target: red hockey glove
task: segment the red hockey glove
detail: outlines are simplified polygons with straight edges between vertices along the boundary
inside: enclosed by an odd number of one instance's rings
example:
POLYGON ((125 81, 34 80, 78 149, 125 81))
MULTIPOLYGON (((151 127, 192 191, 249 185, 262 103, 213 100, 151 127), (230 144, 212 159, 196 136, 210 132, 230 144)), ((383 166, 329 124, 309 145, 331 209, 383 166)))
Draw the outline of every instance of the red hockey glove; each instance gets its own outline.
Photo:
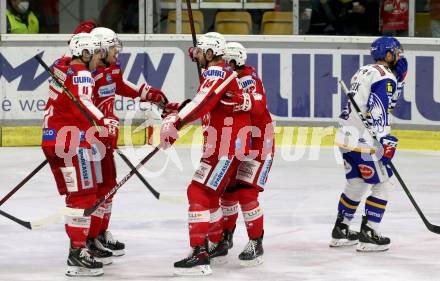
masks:
POLYGON ((179 116, 175 113, 170 113, 163 121, 163 123, 161 127, 160 134, 160 142, 161 140, 160 146, 162 149, 166 149, 170 147, 178 138, 178 132, 177 128, 180 121, 179 116))
POLYGON ((116 148, 117 146, 118 135, 119 129, 118 130, 119 125, 119 121, 113 118, 104 118, 103 121, 104 126, 107 131, 107 137, 103 137, 102 140, 105 145, 110 148, 116 148))
POLYGON ((393 136, 390 135, 383 137, 380 140, 381 145, 382 143, 383 149, 383 154, 381 159, 380 159, 385 165, 389 164, 389 163, 394 156, 397 147, 398 139, 393 136))
POLYGON ((140 93, 140 101, 143 102, 149 102, 157 105, 161 107, 166 106, 164 105, 168 103, 168 101, 164 93, 160 90, 151 86, 146 83, 141 86, 141 87, 139 91, 140 93))
POLYGON ((230 106, 232 110, 232 112, 243 111, 250 111, 252 107, 252 98, 250 94, 240 91, 236 91, 234 92, 227 92, 221 102, 223 105, 230 106))
POLYGON ((168 103, 164 106, 163 111, 161 117, 164 118, 165 118, 169 115, 173 113, 178 113, 179 108, 180 104, 178 103, 168 103))
POLYGON ((190 47, 188 50, 188 55, 190 59, 194 62, 198 61, 197 60, 197 55, 199 51, 200 53, 200 48, 194 47, 190 47))

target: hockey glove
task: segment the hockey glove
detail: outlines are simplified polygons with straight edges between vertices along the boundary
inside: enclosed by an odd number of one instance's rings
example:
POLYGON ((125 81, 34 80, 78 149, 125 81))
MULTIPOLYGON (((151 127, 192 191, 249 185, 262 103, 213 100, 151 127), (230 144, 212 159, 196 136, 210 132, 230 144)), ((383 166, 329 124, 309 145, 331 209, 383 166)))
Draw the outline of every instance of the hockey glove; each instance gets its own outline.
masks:
POLYGON ((170 147, 178 138, 178 132, 177 128, 180 121, 179 116, 175 113, 171 113, 164 119, 161 127, 160 134, 160 146, 162 149, 166 149, 170 147))
POLYGON ((201 51, 200 48, 194 47, 190 47, 188 50, 188 55, 190 59, 194 62, 198 61, 197 60, 198 51, 199 52, 201 51))
POLYGON ((106 147, 111 148, 116 148, 117 146, 119 121, 113 118, 104 118, 103 121, 104 126, 107 131, 107 137, 103 137, 102 140, 106 147))
POLYGON ((190 102, 191 102, 191 99, 186 99, 186 100, 179 104, 180 103, 168 103, 164 106, 163 111, 161 116, 163 119, 165 118, 172 113, 178 113, 184 106, 190 102))
POLYGON ((168 101, 164 93, 160 90, 151 86, 146 83, 141 86, 141 87, 139 91, 140 93, 140 101, 143 102, 149 102, 157 105, 160 107, 164 107, 168 102, 168 101))
POLYGON ((232 112, 243 111, 247 112, 251 110, 252 106, 252 97, 250 94, 240 91, 236 91, 232 93, 230 92, 229 92, 225 94, 225 98, 222 99, 221 102, 223 105, 230 106, 232 110, 232 112))
POLYGON ((393 136, 389 135, 384 137, 383 136, 380 140, 381 145, 382 143, 383 150, 383 154, 380 160, 382 161, 384 165, 388 165, 395 153, 397 147, 398 139, 393 136))
POLYGON ((400 83, 404 81, 406 77, 408 69, 408 63, 406 58, 404 57, 400 57, 395 66, 395 69, 397 81, 398 82, 400 83))

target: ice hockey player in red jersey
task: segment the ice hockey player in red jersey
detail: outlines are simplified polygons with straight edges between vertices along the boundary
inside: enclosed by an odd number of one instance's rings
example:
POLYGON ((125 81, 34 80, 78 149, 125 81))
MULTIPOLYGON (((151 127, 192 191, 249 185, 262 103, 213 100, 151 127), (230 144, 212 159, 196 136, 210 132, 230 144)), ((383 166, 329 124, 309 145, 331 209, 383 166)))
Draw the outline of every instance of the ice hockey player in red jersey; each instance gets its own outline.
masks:
POLYGON ((236 74, 224 61, 221 57, 225 54, 226 42, 222 34, 211 32, 198 37, 197 47, 191 50, 194 59, 198 61, 200 67, 204 70, 200 79, 200 85, 194 98, 181 109, 178 114, 174 113, 169 115, 164 119, 161 131, 161 145, 164 149, 170 146, 178 137, 177 131, 182 125, 202 118, 204 141, 202 159, 187 189, 189 205, 188 215, 190 244, 192 250, 189 256, 174 264, 175 274, 180 275, 206 275, 211 274, 210 259, 205 238, 209 238, 209 247, 217 247, 223 237, 222 216, 219 200, 231 176, 236 173, 240 158, 244 158, 248 151, 250 136, 250 116, 248 112, 251 108, 251 98, 248 94, 241 91, 236 78, 236 74), (219 101, 227 96, 229 105, 224 105, 219 101))
MULTIPOLYGON (((224 239, 222 243, 229 249, 233 247, 233 236, 240 206, 246 225, 249 241, 242 252, 239 256, 240 264, 244 266, 251 266, 263 263, 263 250, 262 241, 264 232, 263 225, 263 212, 258 199, 259 192, 263 191, 272 164, 274 152, 274 130, 271 117, 267 107, 265 89, 254 68, 246 64, 247 54, 246 50, 241 43, 234 42, 228 42, 224 60, 238 73, 239 83, 245 92, 253 96, 253 105, 250 113, 253 129, 251 145, 251 150, 249 154, 249 158, 240 163, 235 179, 232 178, 221 199, 221 205, 223 213, 224 239)), ((224 250, 216 253, 216 257, 221 263, 221 258, 228 253, 224 250)))
MULTIPOLYGON (((68 208, 79 209, 76 215, 66 216, 65 228, 70 241, 70 248, 67 263, 66 276, 97 276, 103 274, 103 264, 92 257, 85 246, 91 218, 82 215, 82 209, 91 207, 95 204, 97 188, 95 171, 91 156, 91 142, 98 142, 94 135, 96 131, 93 125, 56 82, 52 79, 49 90, 49 97, 44 114, 42 149, 49 163, 56 182, 59 193, 66 196, 66 204, 68 208)), ((64 59, 53 67, 53 72, 78 101, 79 105, 100 125, 109 124, 105 127, 110 132, 114 130, 99 109, 95 107, 92 101, 92 95, 95 83, 88 69, 88 64, 97 47, 96 42, 90 34, 84 33, 79 33, 70 40, 69 46, 72 56, 71 60, 64 59)))
MULTIPOLYGON (((108 142, 105 153, 97 167, 98 192, 97 193, 98 199, 103 198, 116 184, 116 168, 114 158, 114 151, 117 147, 119 118, 115 115, 114 110, 115 95, 123 96, 134 99, 140 97, 140 102, 151 102, 163 107, 168 102, 164 94, 159 90, 145 83, 138 87, 122 79, 122 70, 117 60, 119 52, 121 51, 122 45, 115 32, 110 29, 102 27, 92 29, 91 34, 99 38, 105 54, 99 65, 91 65, 92 75, 95 81, 94 103, 104 115, 113 125, 115 129, 110 140, 108 142)), ((108 229, 112 206, 113 197, 111 197, 101 206, 100 206, 92 216, 92 220, 88 238, 88 247, 94 254, 102 257, 105 264, 111 263, 111 256, 122 256, 125 252, 125 247, 124 243, 115 240, 108 229)))

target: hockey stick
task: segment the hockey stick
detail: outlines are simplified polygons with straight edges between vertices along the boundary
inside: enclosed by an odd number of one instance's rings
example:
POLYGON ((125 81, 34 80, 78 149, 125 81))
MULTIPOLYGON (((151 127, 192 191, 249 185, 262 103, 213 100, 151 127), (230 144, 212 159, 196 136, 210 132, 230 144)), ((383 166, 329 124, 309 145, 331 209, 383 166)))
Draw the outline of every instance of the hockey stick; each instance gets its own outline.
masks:
POLYGON ((160 193, 152 187, 146 179, 145 179, 131 162, 126 155, 122 153, 123 152, 118 149, 116 150, 118 154, 129 167, 132 170, 134 170, 139 179, 147 188, 153 195, 155 198, 161 201, 172 203, 177 203, 179 204, 184 202, 185 198, 177 196, 171 196, 160 193))
POLYGON ((8 213, 1 210, 0 211, 0 215, 1 215, 19 224, 28 229, 33 230, 45 227, 45 226, 59 222, 64 216, 65 215, 73 215, 78 216, 82 215, 82 209, 74 209, 66 207, 65 207, 63 208, 62 208, 57 212, 42 219, 40 219, 29 221, 25 221, 13 216, 8 213))
POLYGON ((0 206, 3 204, 14 194, 23 186, 36 174, 48 163, 48 160, 46 159, 41 163, 29 174, 3 198, 0 201, 0 206))
MULTIPOLYGON (((140 168, 160 150, 159 146, 156 146, 148 155, 143 158, 137 166, 133 169, 114 187, 98 202, 94 206, 90 208, 84 209, 72 209, 66 207, 60 210, 56 213, 46 218, 32 221, 25 221, 20 219, 5 212, 0 210, 0 215, 5 217, 29 229, 41 228, 48 225, 55 223, 64 215, 77 216, 90 216, 98 208, 119 189, 135 174, 135 170, 138 170, 140 168)), ((208 103, 212 98, 220 93, 231 81, 237 77, 237 73, 233 72, 229 77, 222 82, 212 95, 208 97, 206 101, 205 100, 202 106, 208 103)), ((191 120, 193 115, 197 115, 199 112, 195 111, 190 114, 186 119, 182 121, 181 125, 177 129, 179 130, 189 122, 185 120, 191 120)), ((174 200, 170 196, 169 201, 174 200)), ((163 195, 159 195, 159 199, 163 195)), ((178 200, 175 201, 179 202, 178 200)))
MULTIPOLYGON (((190 23, 191 35, 192 35, 193 47, 195 47, 197 46, 197 42, 195 29, 193 16, 192 11, 191 1, 189 0, 186 1, 187 5, 187 10, 190 23)), ((199 78, 201 75, 201 69, 198 63, 199 62, 196 62, 198 73, 199 78)))
MULTIPOLYGON (((440 226, 434 225, 427 220, 427 219, 416 202, 408 188, 395 167, 393 163, 389 160, 389 165, 393 173, 396 177, 404 191, 424 223, 428 230, 436 234, 440 234, 440 226)), ((344 82, 345 81, 339 80, 342 89, 349 99, 351 103, 355 109, 359 117, 363 123, 365 127, 376 141, 378 141, 376 136, 367 120, 363 115, 353 97, 353 94, 349 92, 347 87, 344 82)))

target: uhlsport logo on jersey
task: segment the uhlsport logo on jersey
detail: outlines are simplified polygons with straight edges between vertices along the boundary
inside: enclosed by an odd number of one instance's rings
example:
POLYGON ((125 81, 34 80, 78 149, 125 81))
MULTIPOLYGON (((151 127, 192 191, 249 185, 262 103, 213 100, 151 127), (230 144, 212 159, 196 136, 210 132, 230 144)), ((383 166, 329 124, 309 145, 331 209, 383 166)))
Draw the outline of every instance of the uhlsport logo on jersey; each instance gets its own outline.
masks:
POLYGON ((88 152, 86 148, 78 148, 77 154, 80 168, 80 172, 82 187, 84 189, 89 189, 93 187, 93 183, 92 172, 90 162, 88 159, 89 158, 87 154, 88 152))
POLYGON ((221 69, 217 69, 213 68, 214 69, 208 69, 204 72, 203 73, 203 77, 206 78, 220 78, 224 80, 226 72, 221 69))
POLYGON ((94 79, 90 77, 86 76, 73 76, 73 83, 74 85, 83 84, 87 84, 94 85, 94 79))

